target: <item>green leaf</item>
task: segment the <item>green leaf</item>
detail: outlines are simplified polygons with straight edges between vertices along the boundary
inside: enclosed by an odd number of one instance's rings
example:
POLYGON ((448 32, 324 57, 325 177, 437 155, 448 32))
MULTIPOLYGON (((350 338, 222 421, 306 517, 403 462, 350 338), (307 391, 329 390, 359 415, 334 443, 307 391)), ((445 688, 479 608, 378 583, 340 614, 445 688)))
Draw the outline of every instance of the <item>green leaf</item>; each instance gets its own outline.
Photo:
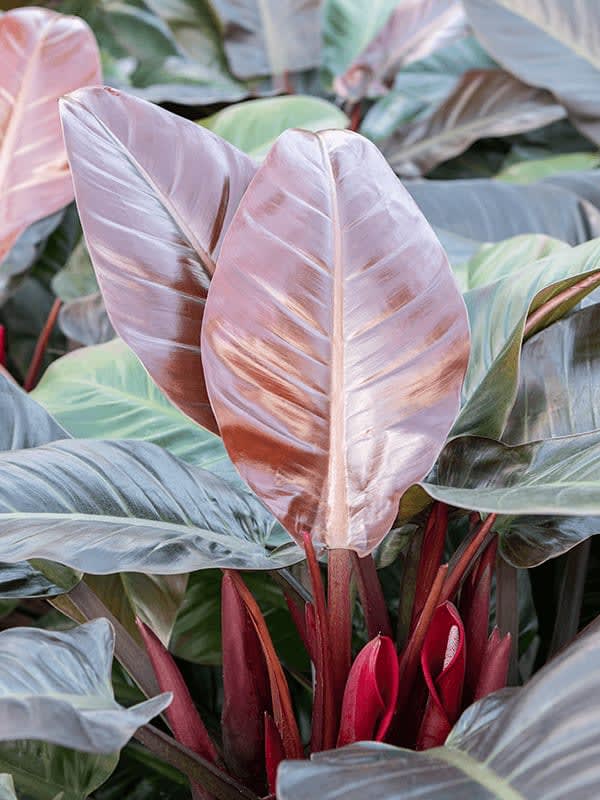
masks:
POLYGON ((90 258, 83 237, 82 237, 62 269, 58 271, 52 280, 52 288, 55 294, 62 300, 66 302, 88 295, 98 291, 98 285, 90 258))
POLYGON ((114 339, 116 335, 107 313, 102 295, 99 291, 70 301, 60 309, 58 322, 65 336, 69 339, 80 344, 89 346, 103 343, 114 339))
POLYGON ((524 688, 496 692, 466 710, 446 740, 445 746, 417 752, 369 742, 314 755, 311 760, 283 762, 278 771, 277 796, 280 800, 310 800, 316 796, 323 800, 333 800, 342 796, 347 800, 363 800, 368 785, 369 796, 384 800, 525 800, 562 800, 566 797, 591 798, 600 794, 600 715, 598 705, 600 685, 600 635, 597 625, 538 673, 524 688))
POLYGON ((117 339, 109 343, 76 351, 53 363, 31 396, 38 402, 76 438, 133 439, 150 442, 166 449, 183 460, 235 480, 237 474, 227 455, 221 439, 198 425, 176 408, 156 386, 132 350, 121 340, 117 339))
POLYGON ((118 753, 103 755, 85 753, 38 741, 17 741, 0 744, 0 769, 10 772, 20 795, 31 800, 86 800, 95 789, 106 781, 116 768, 119 758, 118 753))
POLYGON ((54 597, 68 592, 76 586, 81 580, 81 574, 59 565, 42 564, 42 571, 28 561, 12 564, 0 563, 0 599, 7 599, 41 597, 45 598, 54 597))
POLYGON ((187 465, 164 450, 150 443, 69 440, 42 447, 0 454, 0 559, 11 562, 43 557, 92 574, 109 574, 121 571, 171 575, 212 567, 273 570, 302 560, 302 553, 254 496, 205 470, 187 465))
POLYGON ((323 10, 323 59, 322 64, 324 85, 330 89, 335 77, 342 74, 381 29, 397 5, 397 0, 325 0, 323 10))
POLYGON ((594 169, 600 165, 600 154, 594 153, 580 152, 582 153, 570 153, 552 156, 545 158, 512 162, 508 163, 497 175, 497 179, 513 183, 526 184, 548 177, 567 172, 594 169))
POLYGON ((267 98, 248 101, 234 105, 198 122, 256 159, 262 159, 280 134, 289 128, 302 128, 316 132, 320 130, 332 128, 346 128, 349 123, 348 117, 334 105, 319 98, 302 95, 267 98))
POLYGON ((463 391, 463 407, 452 431, 453 435, 471 434, 500 437, 517 392, 520 353, 527 317, 546 302, 571 288, 571 294, 562 301, 556 301, 556 306, 544 320, 545 326, 563 316, 600 283, 600 240, 596 239, 573 249, 566 250, 560 249, 549 256, 530 265, 527 269, 466 293, 465 297, 471 328, 471 354, 463 391))
POLYGON ((110 679, 115 633, 107 620, 96 620, 64 633, 30 628, 9 629, 0 634, 0 741, 34 739, 93 753, 110 754, 123 747, 136 730, 166 708, 172 696, 163 694, 128 709, 119 706, 114 699, 110 679))

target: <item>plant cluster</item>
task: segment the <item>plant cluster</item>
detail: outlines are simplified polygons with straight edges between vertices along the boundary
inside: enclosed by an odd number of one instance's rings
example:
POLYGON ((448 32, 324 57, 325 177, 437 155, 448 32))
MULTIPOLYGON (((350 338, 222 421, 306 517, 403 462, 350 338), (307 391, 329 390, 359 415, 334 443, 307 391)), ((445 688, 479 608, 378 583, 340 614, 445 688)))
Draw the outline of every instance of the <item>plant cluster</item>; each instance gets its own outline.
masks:
POLYGON ((598 186, 600 17, 591 0, 385 0, 179 0, 65 0, 0 12, 0 762, 0 798, 42 800, 185 798, 200 800, 431 798, 591 798, 600 792, 600 638, 595 535, 600 515, 600 316, 600 193, 598 186))

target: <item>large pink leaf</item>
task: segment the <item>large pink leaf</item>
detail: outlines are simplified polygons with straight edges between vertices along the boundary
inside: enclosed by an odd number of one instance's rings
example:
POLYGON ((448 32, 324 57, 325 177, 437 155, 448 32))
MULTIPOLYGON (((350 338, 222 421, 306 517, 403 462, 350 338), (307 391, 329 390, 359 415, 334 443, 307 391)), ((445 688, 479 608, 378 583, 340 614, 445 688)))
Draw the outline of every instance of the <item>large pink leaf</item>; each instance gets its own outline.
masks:
POLYGON ((294 130, 281 135, 249 187, 225 239, 207 305, 202 339, 207 385, 224 442, 239 471, 294 537, 300 540, 303 530, 310 530, 316 544, 353 549, 362 555, 371 551, 390 529, 403 491, 430 471, 456 414, 470 346, 466 311, 442 248, 423 216, 372 143, 349 131, 310 132, 294 130))
POLYGON ((223 235, 256 168, 251 159, 209 131, 146 102, 110 89, 97 88, 74 93, 61 104, 64 131, 83 231, 114 329, 135 351, 157 384, 185 413, 209 429, 217 430, 205 389, 200 352, 200 332, 206 296, 223 235))
POLYGON ((23 8, 8 12, 0 18, 0 262, 4 258, 18 237, 28 225, 59 210, 74 198, 59 121, 58 102, 61 95, 83 86, 102 82, 98 49, 92 32, 81 19, 38 8, 23 8))

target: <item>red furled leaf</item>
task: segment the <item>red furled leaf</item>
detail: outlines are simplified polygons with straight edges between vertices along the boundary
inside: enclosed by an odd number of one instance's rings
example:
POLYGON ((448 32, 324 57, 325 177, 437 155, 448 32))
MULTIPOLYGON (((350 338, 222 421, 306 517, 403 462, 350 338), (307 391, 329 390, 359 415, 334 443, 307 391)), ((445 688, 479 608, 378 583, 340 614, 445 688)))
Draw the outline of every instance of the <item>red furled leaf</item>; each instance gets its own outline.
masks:
POLYGON ((223 692, 222 724, 223 746, 225 761, 232 772, 258 791, 265 787, 264 753, 265 743, 265 715, 272 712, 269 676, 261 644, 251 619, 230 575, 226 573, 223 577, 221 614, 222 618, 223 692))
POLYGON ((98 48, 92 32, 82 19, 39 8, 23 8, 7 12, 0 17, 0 263, 28 225, 59 210, 73 199, 73 189, 60 124, 58 101, 61 96, 82 86, 96 84, 102 81, 98 48))
POLYGON ((143 639, 161 690, 173 692, 173 701, 165 712, 174 735, 177 740, 204 758, 214 763, 218 763, 218 753, 198 713, 185 682, 172 656, 151 629, 140 620, 135 619, 143 639))
POLYGON ((482 664, 488 641, 490 597, 492 578, 497 548, 497 537, 494 537, 482 555, 477 566, 473 570, 464 584, 461 592, 460 611, 464 625, 468 654, 465 676, 464 699, 467 705, 473 702, 475 691, 479 681, 482 664))
POLYGON ((367 643, 358 655, 350 671, 344 695, 341 722, 337 745, 339 747, 358 741, 369 740, 382 741, 386 735, 396 708, 399 682, 398 658, 393 642, 389 637, 379 636, 367 643))
POLYGON ((445 503, 435 502, 429 515, 424 531, 416 583, 416 587, 410 628, 412 632, 422 611, 436 576, 442 560, 448 524, 448 507, 445 503))
POLYGON ((200 352, 200 332, 208 287, 227 226, 256 168, 251 159, 207 130, 144 101, 108 88, 79 91, 62 101, 61 110, 64 132, 83 231, 111 321, 118 334, 130 345, 160 388, 191 418, 215 432, 217 428, 206 392, 200 352))
POLYGON ((276 782, 278 766, 285 757, 284 749, 276 726, 272 718, 269 714, 265 713, 264 728, 265 726, 265 757, 268 787, 271 794, 275 797, 276 789, 276 782))
POLYGON ((464 627, 457 610, 451 602, 445 602, 436 609, 424 643, 421 658, 422 670, 429 693, 429 697, 417 741, 417 749, 421 750, 442 745, 461 712, 466 653, 464 627))
POLYGON ((473 701, 479 700, 491 693, 506 686, 511 653, 511 636, 508 632, 502 639, 498 628, 496 627, 489 638, 482 662, 478 683, 475 691, 473 701))
POLYGON ((316 546, 353 549, 362 556, 369 554, 391 529, 403 492, 431 470, 458 410, 460 389, 468 360, 469 336, 466 310, 444 252, 432 230, 375 145, 354 132, 335 130, 319 132, 288 130, 277 140, 244 196, 226 236, 208 298, 202 332, 202 352, 210 398, 225 445, 239 472, 298 542, 308 529, 316 546))

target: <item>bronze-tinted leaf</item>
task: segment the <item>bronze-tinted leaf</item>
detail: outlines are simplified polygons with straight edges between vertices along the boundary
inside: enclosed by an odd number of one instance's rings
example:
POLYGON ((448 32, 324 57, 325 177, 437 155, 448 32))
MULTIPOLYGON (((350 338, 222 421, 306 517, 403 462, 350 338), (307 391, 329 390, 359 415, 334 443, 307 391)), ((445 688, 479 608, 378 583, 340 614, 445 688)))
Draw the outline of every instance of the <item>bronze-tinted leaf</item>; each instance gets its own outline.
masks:
POLYGON ((81 19, 38 8, 23 8, 6 13, 0 19, 0 262, 28 225, 59 210, 72 200, 73 193, 60 126, 57 101, 64 94, 82 86, 100 83, 102 79, 98 49, 92 32, 81 19))
POLYGON ((355 102, 366 96, 376 96, 385 93, 399 69, 409 63, 424 58, 433 52, 456 39, 466 35, 468 31, 465 14, 460 0, 403 0, 389 17, 386 23, 377 35, 343 74, 335 80, 334 87, 338 95, 355 102))
POLYGON ((565 112, 549 92, 528 86, 504 71, 483 69, 466 72, 448 97, 431 115, 400 128, 382 148, 396 174, 413 177, 425 174, 439 164, 465 151, 472 143, 481 138, 507 136, 538 128, 564 117, 565 112))
POLYGON ((206 295, 223 235, 256 167, 249 158, 207 130, 148 103, 110 89, 99 88, 79 91, 62 102, 62 116, 66 142, 73 175, 77 202, 88 247, 111 321, 116 331, 136 353, 160 388, 189 416, 214 431, 216 427, 205 390, 200 353, 200 331, 206 295))
POLYGON ((321 0, 212 0, 223 26, 225 50, 233 73, 239 78, 250 78, 262 75, 282 75, 287 71, 301 71, 317 66, 320 62, 320 10, 321 0))
POLYGON ((208 388, 226 447, 240 472, 293 536, 310 529, 317 544, 351 548, 363 555, 370 552, 391 528, 401 494, 432 466, 455 416, 470 343, 465 309, 444 252, 423 216, 372 143, 348 131, 309 132, 292 130, 282 134, 248 189, 225 239, 207 306, 202 340, 208 388))

